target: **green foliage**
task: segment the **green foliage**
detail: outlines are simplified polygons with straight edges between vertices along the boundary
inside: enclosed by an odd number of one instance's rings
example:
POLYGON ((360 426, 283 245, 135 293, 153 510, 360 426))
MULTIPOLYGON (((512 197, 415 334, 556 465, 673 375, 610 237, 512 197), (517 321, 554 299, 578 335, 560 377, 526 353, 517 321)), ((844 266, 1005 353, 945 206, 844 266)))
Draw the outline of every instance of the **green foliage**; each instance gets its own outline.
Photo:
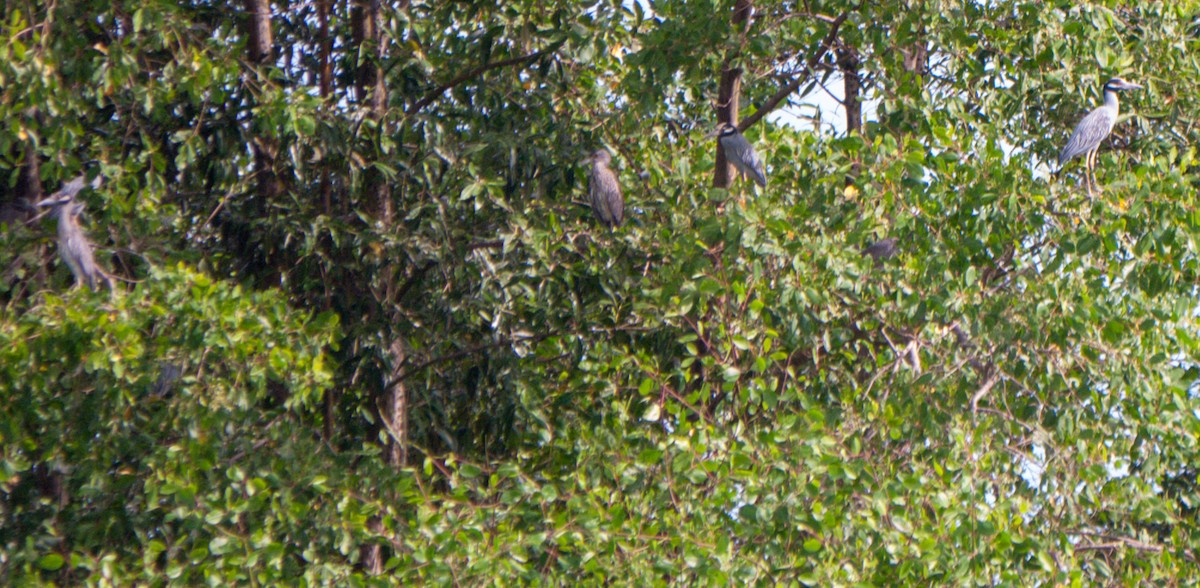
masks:
POLYGON ((337 317, 325 316, 309 321, 288 307, 277 293, 251 293, 181 266, 172 270, 155 270, 127 293, 109 296, 76 290, 64 297, 41 293, 20 315, 11 315, 0 331, 2 380, 2 468, 7 501, 3 537, 7 564, 15 579, 42 571, 63 582, 107 580, 119 585, 160 574, 183 581, 198 581, 203 577, 248 578, 225 575, 254 564, 253 550, 264 549, 264 579, 285 569, 285 554, 275 535, 292 533, 302 517, 289 506, 313 491, 305 473, 296 481, 286 469, 298 452, 319 451, 308 435, 294 429, 295 419, 285 407, 311 405, 333 378, 323 348, 331 343, 337 317), (208 570, 192 568, 188 563, 219 555, 229 556, 223 565, 208 570))
MULTIPOLYGON (((94 160, 109 182, 83 194, 103 267, 132 280, 111 292, 66 291, 67 271, 43 272, 54 260, 50 221, 4 232, 0 353, 0 579, 17 584, 292 584, 493 583, 843 585, 1096 585, 1183 582, 1197 574, 1197 242, 1200 232, 1194 173, 1200 82, 1193 2, 933 2, 763 4, 746 32, 734 31, 728 1, 425 3, 384 11, 381 59, 389 100, 379 113, 355 84, 376 53, 355 45, 351 14, 339 4, 330 23, 330 95, 317 90, 323 39, 315 5, 275 6, 275 63, 255 70, 245 61, 242 22, 207 3, 131 6, 86 2, 8 9, 3 30, 0 164, 14 187, 29 147, 40 155, 42 184, 51 189, 94 160), (769 188, 712 189, 711 113, 722 63, 743 68, 743 118, 784 86, 846 10, 841 41, 859 51, 865 93, 878 107, 860 136, 761 122, 746 133, 768 165, 769 188), (1143 82, 1097 158, 1102 195, 1088 199, 1077 163, 1053 179, 1048 164, 1112 74, 1143 82), (582 156, 600 146, 612 149, 627 199, 628 223, 609 233, 584 208, 582 156), (393 467, 384 449, 398 433, 379 423, 394 390, 405 391, 407 467, 393 467), (257 190, 262 171, 250 145, 270 146, 283 195, 269 201, 257 190), (898 256, 876 262, 859 251, 885 236, 898 239, 898 256), (396 215, 378 210, 379 177, 396 215), (922 47, 928 69, 910 67, 922 47), (173 365, 182 377, 158 385, 173 365)), ((791 100, 797 109, 838 83, 830 54, 791 100)))

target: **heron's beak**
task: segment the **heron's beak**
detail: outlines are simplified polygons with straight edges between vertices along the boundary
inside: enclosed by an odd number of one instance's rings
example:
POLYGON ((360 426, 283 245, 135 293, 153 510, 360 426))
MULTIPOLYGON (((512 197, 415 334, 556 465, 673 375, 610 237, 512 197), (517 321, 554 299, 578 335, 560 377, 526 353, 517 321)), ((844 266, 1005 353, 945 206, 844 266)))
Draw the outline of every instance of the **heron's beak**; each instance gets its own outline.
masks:
POLYGON ((719 135, 719 130, 714 130, 704 136, 704 139, 710 139, 715 137, 719 135))
POLYGON ((35 204, 35 206, 40 207, 51 207, 68 203, 73 199, 69 197, 67 198, 55 198, 51 197, 41 201, 35 204))
POLYGON ((1130 82, 1126 82, 1123 87, 1123 89, 1142 89, 1143 87, 1142 85, 1130 82))

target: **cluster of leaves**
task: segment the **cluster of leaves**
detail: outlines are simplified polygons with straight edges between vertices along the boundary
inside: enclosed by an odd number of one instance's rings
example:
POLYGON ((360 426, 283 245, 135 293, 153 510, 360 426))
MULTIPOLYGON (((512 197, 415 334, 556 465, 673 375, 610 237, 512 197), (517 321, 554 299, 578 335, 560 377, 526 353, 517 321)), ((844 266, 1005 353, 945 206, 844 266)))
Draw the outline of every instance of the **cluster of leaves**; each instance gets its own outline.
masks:
POLYGON ((1190 2, 824 2, 762 5, 748 29, 735 31, 727 1, 409 3, 384 11, 381 66, 389 96, 382 113, 370 107, 358 75, 377 53, 354 44, 355 5, 334 5, 326 34, 316 4, 276 9, 276 65, 247 65, 241 23, 207 2, 132 7, 79 0, 50 8, 9 9, 0 50, 1 112, 15 124, 0 132, 0 161, 14 184, 32 145, 48 188, 95 160, 110 182, 88 197, 92 233, 111 271, 138 281, 115 292, 58 295, 67 272, 38 273, 54 256, 37 224, 4 233, 0 347, 0 580, 73 583, 477 582, 561 578, 594 583, 1100 584, 1186 577, 1197 573, 1195 300, 1200 226, 1191 171, 1200 81, 1190 2), (708 188, 714 145, 704 140, 721 65, 741 66, 750 110, 798 75, 814 75, 797 101, 837 80, 832 54, 808 72, 798 70, 843 13, 841 44, 862 54, 860 78, 879 115, 862 133, 841 137, 763 122, 748 131, 771 175, 767 190, 708 188), (1045 172, 1071 124, 1096 103, 1100 80, 1119 73, 1148 85, 1098 160, 1105 192, 1094 201, 1045 172), (630 220, 610 234, 582 206, 579 158, 601 144, 617 154, 630 220), (397 385, 407 393, 409 467, 394 467, 380 449, 398 433, 379 424, 379 410, 397 385), (276 201, 255 192, 264 145, 286 190, 276 201), (899 255, 878 261, 860 255, 862 246, 895 237, 899 255), (372 175, 386 179, 394 220, 374 209, 372 175), (328 49, 329 95, 315 84, 328 49))

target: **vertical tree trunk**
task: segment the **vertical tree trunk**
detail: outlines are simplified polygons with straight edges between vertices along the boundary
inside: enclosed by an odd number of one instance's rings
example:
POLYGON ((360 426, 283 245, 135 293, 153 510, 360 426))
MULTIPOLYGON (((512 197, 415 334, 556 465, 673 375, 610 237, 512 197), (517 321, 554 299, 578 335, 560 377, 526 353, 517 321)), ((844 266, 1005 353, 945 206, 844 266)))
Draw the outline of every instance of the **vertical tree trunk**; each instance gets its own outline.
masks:
MULTIPOLYGON (((269 0, 244 0, 248 58, 249 62, 258 67, 268 67, 273 65, 273 36, 270 19, 271 13, 269 0)), ((275 169, 275 159, 277 151, 277 145, 274 139, 261 134, 253 139, 251 146, 255 159, 255 171, 257 183, 258 209, 263 210, 282 193, 282 186, 275 169)))
MULTIPOLYGON (((843 78, 844 90, 843 104, 846 112, 846 135, 862 133, 861 81, 859 73, 860 57, 856 48, 840 42, 837 51, 837 64, 843 78)), ((849 186, 854 184, 861 171, 861 161, 857 155, 845 180, 845 184, 849 186)))
POLYGON ((407 355, 402 339, 392 341, 391 354, 394 366, 391 376, 391 381, 396 382, 390 394, 387 409, 391 414, 386 415, 394 441, 390 446, 389 461, 398 467, 405 467, 408 462, 407 440, 409 436, 408 425, 408 401, 406 384, 401 377, 403 365, 407 355))
MULTIPOLYGON (((319 23, 319 56, 318 75, 319 95, 324 103, 328 104, 331 95, 332 71, 330 58, 332 51, 332 39, 329 33, 330 0, 318 0, 317 5, 319 23)), ((319 190, 322 203, 323 212, 327 217, 332 215, 331 188, 330 174, 328 168, 322 168, 319 190)))
MULTIPOLYGON (((740 49, 725 58, 723 63, 716 108, 717 123, 725 122, 736 126, 740 102, 740 89, 742 69, 733 65, 740 53, 740 49)), ((736 30, 743 40, 749 28, 754 7, 751 0, 736 0, 731 20, 732 24, 731 30, 736 30)), ((713 187, 729 188, 733 175, 731 166, 726 160, 724 153, 718 142, 716 149, 716 166, 713 182, 713 187)))
MULTIPOLYGON (((380 0, 355 0, 351 16, 353 33, 361 56, 366 56, 356 69, 356 84, 360 103, 366 106, 371 116, 380 123, 376 127, 380 133, 387 132, 383 120, 386 116, 387 92, 380 67, 383 43, 380 26, 380 0)), ((406 413, 406 403, 403 394, 403 386, 394 386, 389 390, 384 390, 385 397, 379 403, 381 420, 389 431, 391 440, 387 453, 389 462, 396 467, 405 467, 407 430, 397 427, 403 419, 395 417, 398 410, 406 413)), ((375 217, 386 228, 393 226, 395 214, 390 187, 381 173, 376 168, 368 168, 364 173, 363 192, 375 217)), ((395 266, 385 268, 383 277, 384 291, 380 294, 380 305, 386 313, 395 302, 395 266)), ((404 359, 401 346, 394 341, 386 350, 393 369, 397 374, 404 359)))
MULTIPOLYGON (((377 133, 387 133, 383 120, 386 116, 387 94, 380 65, 383 54, 383 42, 380 26, 380 0, 351 0, 351 25, 354 43, 361 60, 356 69, 356 87, 359 103, 367 108, 371 117, 377 121, 377 133)), ((397 468, 406 466, 407 431, 396 427, 402 424, 395 414, 399 411, 407 415, 407 408, 401 384, 381 391, 384 397, 376 402, 381 422, 388 432, 389 443, 385 453, 390 464, 397 468)), ((377 169, 369 167, 364 173, 362 189, 370 211, 386 230, 393 225, 395 214, 390 187, 377 169)), ((368 574, 377 575, 383 573, 385 559, 382 544, 366 544, 359 549, 363 565, 368 574)), ((379 304, 386 314, 394 303, 394 267, 384 268, 382 281, 385 285, 379 304)), ((398 341, 392 341, 387 350, 391 360, 393 378, 400 372, 404 357, 398 341)), ((378 532, 383 528, 377 517, 367 521, 369 528, 378 532)), ((396 8, 401 10, 407 7, 407 2, 402 2, 396 8)))
POLYGON ((861 82, 859 74, 860 58, 856 49, 848 45, 841 45, 837 51, 838 66, 843 78, 844 86, 844 106, 846 110, 846 131, 848 135, 852 133, 862 133, 861 82))
POLYGON ((12 194, 17 199, 25 199, 32 204, 42 199, 42 191, 40 179, 40 160, 34 143, 31 139, 25 143, 25 161, 21 168, 16 187, 12 194))
MULTIPOLYGON (((380 121, 386 113, 387 93, 379 63, 383 55, 380 25, 380 0, 355 0, 352 16, 352 27, 360 55, 365 56, 355 72, 360 103, 366 105, 375 121, 380 121)), ((377 218, 386 226, 390 226, 394 219, 394 210, 389 187, 380 172, 372 167, 365 171, 363 189, 377 218)), ((382 132, 382 127, 376 127, 382 132)))
POLYGON ((20 157, 25 160, 20 169, 16 185, 12 191, 6 191, 4 198, 0 203, 0 223, 7 224, 11 226, 25 222, 33 216, 33 205, 42 199, 42 193, 40 179, 40 161, 33 139, 20 143, 14 144, 10 151, 16 156, 24 151, 20 157))
MULTIPOLYGON (((319 45, 319 52, 317 78, 320 98, 325 105, 329 105, 331 93, 332 71, 330 60, 332 49, 332 40, 329 33, 330 0, 317 0, 319 45)), ((322 431, 323 439, 328 443, 332 442, 334 432, 335 410, 335 392, 331 387, 323 393, 323 426, 322 431)), ((328 218, 332 216, 332 207, 331 196, 332 190, 330 172, 327 165, 322 162, 318 189, 321 200, 323 214, 328 218)), ((331 285, 325 284, 324 310, 331 310, 331 285)))

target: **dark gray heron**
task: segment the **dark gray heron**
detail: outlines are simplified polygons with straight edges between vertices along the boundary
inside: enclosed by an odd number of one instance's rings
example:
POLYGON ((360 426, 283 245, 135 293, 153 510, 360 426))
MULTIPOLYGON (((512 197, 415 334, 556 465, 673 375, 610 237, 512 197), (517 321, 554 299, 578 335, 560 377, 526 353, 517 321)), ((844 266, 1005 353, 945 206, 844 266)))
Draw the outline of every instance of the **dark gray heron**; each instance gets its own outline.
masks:
MULTIPOLYGON (((85 284, 91 289, 96 289, 97 282, 106 281, 106 276, 99 269, 94 261, 93 247, 77 220, 86 207, 84 203, 78 201, 74 198, 85 186, 86 176, 81 176, 64 184, 63 188, 37 204, 42 207, 49 207, 58 220, 58 246, 61 257, 67 264, 75 278, 76 284, 85 284)), ((92 183, 93 188, 98 186, 101 180, 98 176, 92 183)))
POLYGON ((1085 154, 1085 179, 1089 196, 1093 196, 1094 172, 1095 161, 1099 146, 1110 133, 1119 115, 1119 103, 1117 91, 1139 89, 1143 87, 1129 82, 1117 77, 1108 81, 1103 88, 1104 104, 1085 116, 1075 129, 1059 156, 1060 171, 1069 160, 1081 154, 1085 154))
POLYGON ((586 160, 591 166, 589 170, 589 197, 591 205, 597 217, 602 223, 610 228, 615 228, 622 223, 624 215, 624 203, 619 183, 616 175, 609 167, 612 160, 610 153, 604 149, 600 149, 591 154, 586 160))
POLYGON ((765 187, 767 182, 763 165, 750 143, 736 127, 728 123, 721 122, 715 131, 706 137, 717 136, 720 145, 724 151, 726 158, 737 170, 743 176, 748 176, 760 186, 765 187))
POLYGON ((860 255, 871 257, 877 266, 885 260, 892 258, 898 253, 898 239, 894 237, 888 237, 875 242, 865 247, 861 250, 860 255))

